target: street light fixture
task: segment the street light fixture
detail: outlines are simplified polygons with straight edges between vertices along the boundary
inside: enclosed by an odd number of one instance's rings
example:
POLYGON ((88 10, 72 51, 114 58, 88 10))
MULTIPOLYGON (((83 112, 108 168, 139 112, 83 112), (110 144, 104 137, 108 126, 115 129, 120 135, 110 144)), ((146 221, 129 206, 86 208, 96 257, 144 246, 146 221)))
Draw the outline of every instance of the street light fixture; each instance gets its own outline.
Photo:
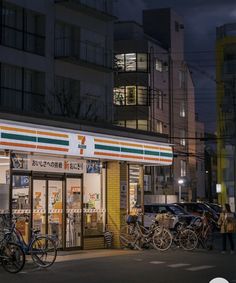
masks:
POLYGON ((179 202, 181 202, 181 194, 182 196, 181 191, 181 185, 184 184, 184 179, 180 178, 179 180, 178 178, 179 190, 179 202))

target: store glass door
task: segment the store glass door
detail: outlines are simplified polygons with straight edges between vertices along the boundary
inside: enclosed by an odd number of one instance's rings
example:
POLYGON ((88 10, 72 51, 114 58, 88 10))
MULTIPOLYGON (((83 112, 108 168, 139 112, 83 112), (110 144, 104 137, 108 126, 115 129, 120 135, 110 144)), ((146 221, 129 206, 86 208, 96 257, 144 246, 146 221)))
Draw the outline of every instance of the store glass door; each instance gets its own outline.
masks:
POLYGON ((79 178, 67 178, 66 181, 66 248, 79 247, 81 247, 81 231, 82 231, 81 227, 82 211, 81 207, 82 199, 81 197, 82 193, 82 180, 79 178))
POLYGON ((33 181, 33 208, 32 227, 38 229, 43 233, 57 236, 59 245, 59 247, 62 247, 62 243, 63 231, 62 227, 63 219, 62 191, 63 187, 63 180, 35 179, 33 181))

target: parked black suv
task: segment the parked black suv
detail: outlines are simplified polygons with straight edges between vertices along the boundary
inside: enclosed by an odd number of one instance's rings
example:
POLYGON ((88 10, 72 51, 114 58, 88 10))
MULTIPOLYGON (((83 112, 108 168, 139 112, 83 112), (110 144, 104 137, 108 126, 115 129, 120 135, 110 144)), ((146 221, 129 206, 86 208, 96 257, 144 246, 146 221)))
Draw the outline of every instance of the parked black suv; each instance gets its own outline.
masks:
POLYGON ((202 216, 204 212, 208 213, 208 214, 216 223, 218 220, 218 216, 217 214, 212 208, 205 204, 200 202, 185 202, 181 203, 176 203, 180 206, 186 211, 190 214, 193 215, 198 216, 202 216))

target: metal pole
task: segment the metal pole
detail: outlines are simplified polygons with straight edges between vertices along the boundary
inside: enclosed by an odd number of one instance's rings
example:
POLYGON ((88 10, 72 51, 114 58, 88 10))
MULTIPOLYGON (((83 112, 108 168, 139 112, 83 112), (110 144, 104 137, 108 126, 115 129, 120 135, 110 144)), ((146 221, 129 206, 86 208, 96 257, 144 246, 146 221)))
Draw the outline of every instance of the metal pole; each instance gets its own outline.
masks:
POLYGON ((181 202, 181 185, 179 185, 179 202, 181 202))

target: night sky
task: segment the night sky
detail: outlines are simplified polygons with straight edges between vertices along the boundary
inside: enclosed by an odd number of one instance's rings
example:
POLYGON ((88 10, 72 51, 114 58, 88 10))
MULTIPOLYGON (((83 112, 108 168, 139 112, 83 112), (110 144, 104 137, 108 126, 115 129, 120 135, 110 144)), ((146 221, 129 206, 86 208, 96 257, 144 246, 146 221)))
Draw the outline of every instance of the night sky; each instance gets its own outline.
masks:
POLYGON ((196 111, 199 117, 199 120, 204 122, 206 130, 211 132, 215 132, 216 117, 215 94, 215 88, 216 84, 215 77, 215 41, 216 27, 226 23, 236 22, 236 0, 115 0, 115 13, 119 20, 134 20, 141 23, 142 19, 142 9, 163 8, 171 8, 183 18, 185 30, 185 57, 188 62, 192 74, 195 87, 196 105, 196 111))

